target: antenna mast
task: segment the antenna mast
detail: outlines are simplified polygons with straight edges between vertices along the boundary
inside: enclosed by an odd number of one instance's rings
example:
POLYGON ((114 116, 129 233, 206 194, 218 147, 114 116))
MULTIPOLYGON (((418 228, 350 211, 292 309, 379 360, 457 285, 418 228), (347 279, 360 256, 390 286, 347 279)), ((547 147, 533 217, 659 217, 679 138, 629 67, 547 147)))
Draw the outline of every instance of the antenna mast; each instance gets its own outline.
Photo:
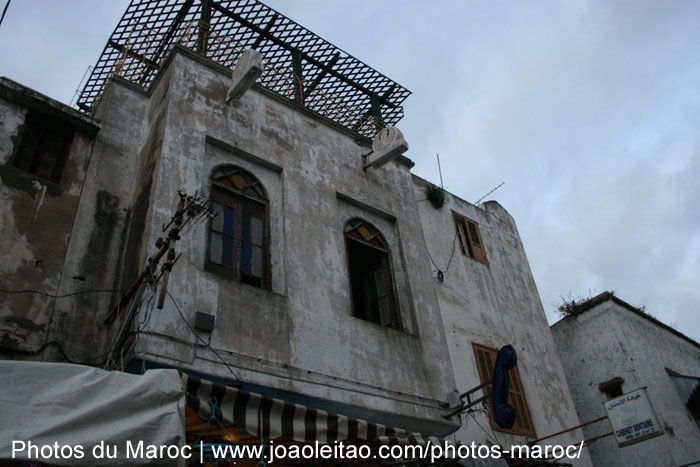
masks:
POLYGON ((501 182, 500 184, 491 190, 474 203, 474 205, 478 205, 479 203, 480 202, 489 195, 494 192, 499 188, 505 184, 505 182, 501 182))

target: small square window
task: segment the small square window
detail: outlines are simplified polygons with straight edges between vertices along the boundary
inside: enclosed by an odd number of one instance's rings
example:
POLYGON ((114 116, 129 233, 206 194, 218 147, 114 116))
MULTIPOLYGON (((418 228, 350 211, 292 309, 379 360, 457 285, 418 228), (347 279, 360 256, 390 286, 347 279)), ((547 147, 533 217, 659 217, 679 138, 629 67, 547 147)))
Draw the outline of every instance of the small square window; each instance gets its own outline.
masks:
POLYGON ((20 133, 19 142, 15 147, 12 164, 20 169, 56 183, 60 182, 63 169, 68 156, 75 131, 73 127, 60 118, 49 116, 31 111, 29 111, 20 133))
POLYGON ((607 381, 599 384, 599 390, 607 395, 611 399, 623 395, 622 386, 624 382, 624 379, 620 377, 615 377, 607 381))
POLYGON ((460 249, 463 255, 470 257, 487 265, 488 262, 479 229, 478 224, 471 220, 458 214, 453 212, 453 216, 455 224, 456 232, 459 241, 460 249))

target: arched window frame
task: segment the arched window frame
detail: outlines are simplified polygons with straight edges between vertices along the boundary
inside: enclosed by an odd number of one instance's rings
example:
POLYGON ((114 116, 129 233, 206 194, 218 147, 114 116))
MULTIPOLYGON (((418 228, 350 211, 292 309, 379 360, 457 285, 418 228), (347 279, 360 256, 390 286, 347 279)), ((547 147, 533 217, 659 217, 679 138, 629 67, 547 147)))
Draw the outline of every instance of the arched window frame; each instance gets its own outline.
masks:
POLYGON ((345 241, 348 275, 353 316, 385 326, 402 329, 402 325, 396 299, 391 253, 385 238, 375 226, 361 218, 352 218, 345 222, 343 232, 345 241))
POLYGON ((257 177, 243 168, 231 164, 215 168, 210 177, 211 193, 211 201, 215 216, 210 220, 207 237, 206 270, 215 274, 265 289, 270 289, 269 226, 269 200, 266 190, 257 177))

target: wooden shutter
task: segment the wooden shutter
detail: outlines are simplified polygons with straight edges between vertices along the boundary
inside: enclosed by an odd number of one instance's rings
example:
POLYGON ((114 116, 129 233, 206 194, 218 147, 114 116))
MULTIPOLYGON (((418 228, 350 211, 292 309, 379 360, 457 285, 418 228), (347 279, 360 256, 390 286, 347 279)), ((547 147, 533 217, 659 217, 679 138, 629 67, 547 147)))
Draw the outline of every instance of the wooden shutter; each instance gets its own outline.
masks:
MULTIPOLYGON (((499 431, 536 438, 536 435, 527 403, 517 366, 508 371, 509 385, 508 403, 516 408, 516 416, 514 426, 510 429, 505 429, 497 425, 493 417, 493 409, 491 397, 488 400, 490 422, 493 429, 499 431)), ((493 367, 497 353, 496 349, 473 343, 472 342, 473 349, 477 364, 477 368, 481 382, 490 381, 493 377, 493 367)), ((483 394, 490 393, 493 387, 489 384, 483 390, 483 394)))
POLYGON ((486 255, 485 253, 477 224, 471 220, 465 219, 467 233, 471 247, 472 254, 475 259, 482 262, 487 263, 486 255))
POLYGON ((524 391, 517 367, 517 366, 508 371, 509 381, 509 393, 508 402, 515 407, 517 413, 513 430, 533 438, 536 438, 534 427, 532 423, 531 417, 525 396, 524 391))
POLYGON ((467 256, 471 256, 471 253, 467 251, 467 240, 464 229, 463 219, 459 217, 453 213, 453 216, 455 224, 456 234, 458 238, 461 251, 463 255, 467 256))

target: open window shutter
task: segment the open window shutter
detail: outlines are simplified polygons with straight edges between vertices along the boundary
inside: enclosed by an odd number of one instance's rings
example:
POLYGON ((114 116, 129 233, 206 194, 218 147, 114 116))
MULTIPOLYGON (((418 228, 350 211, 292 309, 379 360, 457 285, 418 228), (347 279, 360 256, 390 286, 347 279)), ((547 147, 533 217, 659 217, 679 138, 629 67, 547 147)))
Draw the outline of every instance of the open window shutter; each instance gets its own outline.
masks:
POLYGON ((536 437, 530 414, 517 367, 515 367, 509 370, 509 384, 510 382, 508 403, 514 406, 516 410, 516 417, 513 429, 522 434, 532 437, 536 437))
POLYGON ((456 233, 459 241, 460 249, 463 255, 468 256, 466 255, 472 256, 467 250, 467 240, 465 236, 463 221, 456 217, 454 218, 456 233))
POLYGON ((384 267, 374 271, 377 288, 377 296, 376 300, 380 315, 380 324, 384 325, 388 325, 392 324, 391 315, 389 308, 389 300, 388 281, 386 275, 386 271, 384 267))
MULTIPOLYGON (((508 403, 516 408, 516 417, 514 426, 509 430, 504 429, 497 425, 493 417, 492 400, 488 398, 489 413, 489 417, 491 425, 494 430, 532 437, 536 437, 536 435, 529 411, 522 384, 517 367, 508 370, 509 384, 508 403)), ((497 353, 496 349, 473 343, 472 345, 477 364, 477 369, 482 383, 493 378, 493 367, 497 353)), ((492 387, 489 383, 484 389, 483 394, 491 393, 492 387)))
POLYGON ((398 325, 393 308, 393 300, 392 289, 390 285, 391 279, 389 269, 389 262, 388 257, 384 257, 381 263, 381 268, 375 271, 375 277, 377 288, 377 300, 380 312, 380 324, 385 325, 398 325))
MULTIPOLYGON (((473 349, 476 357, 477 367, 481 383, 492 380, 493 376, 493 369, 495 358, 497 353, 495 349, 491 349, 477 344, 473 344, 473 349)), ((489 418, 492 426, 495 426, 495 422, 493 418, 492 401, 490 397, 487 401, 489 409, 489 418)), ((491 393, 492 389, 492 385, 490 384, 481 389, 484 395, 491 393)))
POLYGON ((467 231, 472 249, 473 257, 479 261, 486 262, 486 257, 484 249, 482 243, 479 231, 477 224, 472 221, 465 219, 467 227, 467 231))

